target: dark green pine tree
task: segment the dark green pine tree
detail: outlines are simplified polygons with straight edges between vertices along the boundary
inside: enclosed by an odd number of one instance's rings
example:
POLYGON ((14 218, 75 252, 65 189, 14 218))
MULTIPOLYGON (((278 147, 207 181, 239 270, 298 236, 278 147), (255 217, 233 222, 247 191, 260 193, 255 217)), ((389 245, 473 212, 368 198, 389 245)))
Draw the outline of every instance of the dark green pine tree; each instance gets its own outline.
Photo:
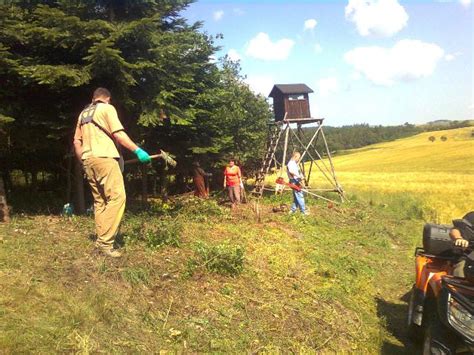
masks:
POLYGON ((64 181, 64 157, 69 150, 77 115, 88 101, 94 88, 101 86, 109 88, 113 95, 113 101, 125 126, 133 138, 152 151, 157 148, 163 148, 176 154, 182 168, 196 158, 216 162, 234 154, 245 160, 251 158, 255 160, 261 153, 265 124, 269 117, 268 106, 264 99, 254 96, 238 75, 238 67, 226 61, 216 64, 209 60, 216 50, 213 37, 199 31, 201 23, 189 24, 179 13, 192 2, 188 0, 123 0, 83 1, 52 0, 30 1, 3 1, 0 9, 0 120, 11 121, 8 131, 8 150, 0 149, 0 162, 4 171, 15 169, 32 172, 46 171, 64 181))

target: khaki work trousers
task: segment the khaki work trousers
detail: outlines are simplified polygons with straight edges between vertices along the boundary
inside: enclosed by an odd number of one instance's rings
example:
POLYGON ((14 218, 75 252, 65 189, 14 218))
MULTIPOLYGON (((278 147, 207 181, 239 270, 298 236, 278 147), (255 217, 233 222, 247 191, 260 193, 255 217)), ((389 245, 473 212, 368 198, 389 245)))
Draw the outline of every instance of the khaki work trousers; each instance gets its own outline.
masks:
POLYGON ((96 246, 102 249, 109 249, 113 248, 114 241, 119 229, 119 226, 124 213, 126 198, 123 177, 116 159, 110 158, 104 158, 92 157, 84 160, 84 167, 92 192, 94 200, 94 206, 96 230, 97 237, 96 246))

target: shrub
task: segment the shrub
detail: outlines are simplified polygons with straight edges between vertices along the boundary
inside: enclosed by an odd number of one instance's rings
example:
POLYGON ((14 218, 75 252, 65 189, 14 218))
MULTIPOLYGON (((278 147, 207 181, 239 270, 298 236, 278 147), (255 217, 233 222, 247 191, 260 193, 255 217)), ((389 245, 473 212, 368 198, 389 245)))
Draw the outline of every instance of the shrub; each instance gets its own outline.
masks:
POLYGON ((201 222, 206 221, 211 217, 221 217, 226 215, 226 212, 219 206, 215 200, 195 198, 192 198, 185 201, 181 202, 180 209, 180 214, 184 216, 188 219, 201 222))
POLYGON ((433 136, 430 136, 428 139, 429 141, 433 142, 437 139, 433 136))
POLYGON ((154 218, 153 222, 145 232, 145 240, 148 247, 153 248, 157 248, 164 245, 167 245, 175 247, 180 247, 180 239, 183 229, 183 225, 181 221, 175 218, 167 217, 169 218, 155 219, 154 218))
POLYGON ((235 276, 239 274, 243 270, 244 262, 244 250, 241 246, 229 244, 226 240, 223 244, 211 245, 199 241, 196 245, 195 250, 198 259, 191 259, 188 264, 188 271, 191 275, 197 267, 204 267, 211 272, 214 272, 222 275, 235 276))
POLYGON ((447 141, 448 137, 447 139, 447 136, 444 136, 444 135, 440 137, 440 140, 444 142, 447 141))

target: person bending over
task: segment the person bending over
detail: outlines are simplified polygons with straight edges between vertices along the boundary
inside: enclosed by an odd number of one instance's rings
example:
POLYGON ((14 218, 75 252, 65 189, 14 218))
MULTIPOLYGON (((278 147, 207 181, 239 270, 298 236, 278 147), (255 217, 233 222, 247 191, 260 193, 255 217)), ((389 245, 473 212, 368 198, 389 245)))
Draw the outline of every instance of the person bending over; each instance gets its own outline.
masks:
MULTIPOLYGON (((288 176, 290 183, 297 185, 301 185, 303 177, 298 164, 301 157, 301 154, 298 152, 294 152, 292 156, 287 165, 287 170, 288 176)), ((293 198, 293 203, 290 209, 290 213, 295 213, 298 208, 302 213, 307 216, 308 212, 306 210, 304 196, 302 191, 298 191, 292 188, 293 198)))

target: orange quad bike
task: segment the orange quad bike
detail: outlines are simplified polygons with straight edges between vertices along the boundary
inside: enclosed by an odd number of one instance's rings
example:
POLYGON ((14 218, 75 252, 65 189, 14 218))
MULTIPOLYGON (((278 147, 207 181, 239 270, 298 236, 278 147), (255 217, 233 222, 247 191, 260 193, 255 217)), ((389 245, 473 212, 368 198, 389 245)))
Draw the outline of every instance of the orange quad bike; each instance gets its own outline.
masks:
MULTIPOLYGON (((425 224, 423 232, 423 248, 416 248, 415 258, 416 281, 412 289, 409 303, 408 316, 408 330, 410 337, 414 340, 422 343, 422 354, 474 354, 474 254, 472 241, 469 248, 463 250, 454 246, 449 234, 453 226, 447 225, 425 224), (464 277, 458 277, 453 275, 455 267, 463 264, 458 263, 464 259, 464 277)), ((454 227, 465 230, 473 227, 467 220, 454 220, 454 227)))

